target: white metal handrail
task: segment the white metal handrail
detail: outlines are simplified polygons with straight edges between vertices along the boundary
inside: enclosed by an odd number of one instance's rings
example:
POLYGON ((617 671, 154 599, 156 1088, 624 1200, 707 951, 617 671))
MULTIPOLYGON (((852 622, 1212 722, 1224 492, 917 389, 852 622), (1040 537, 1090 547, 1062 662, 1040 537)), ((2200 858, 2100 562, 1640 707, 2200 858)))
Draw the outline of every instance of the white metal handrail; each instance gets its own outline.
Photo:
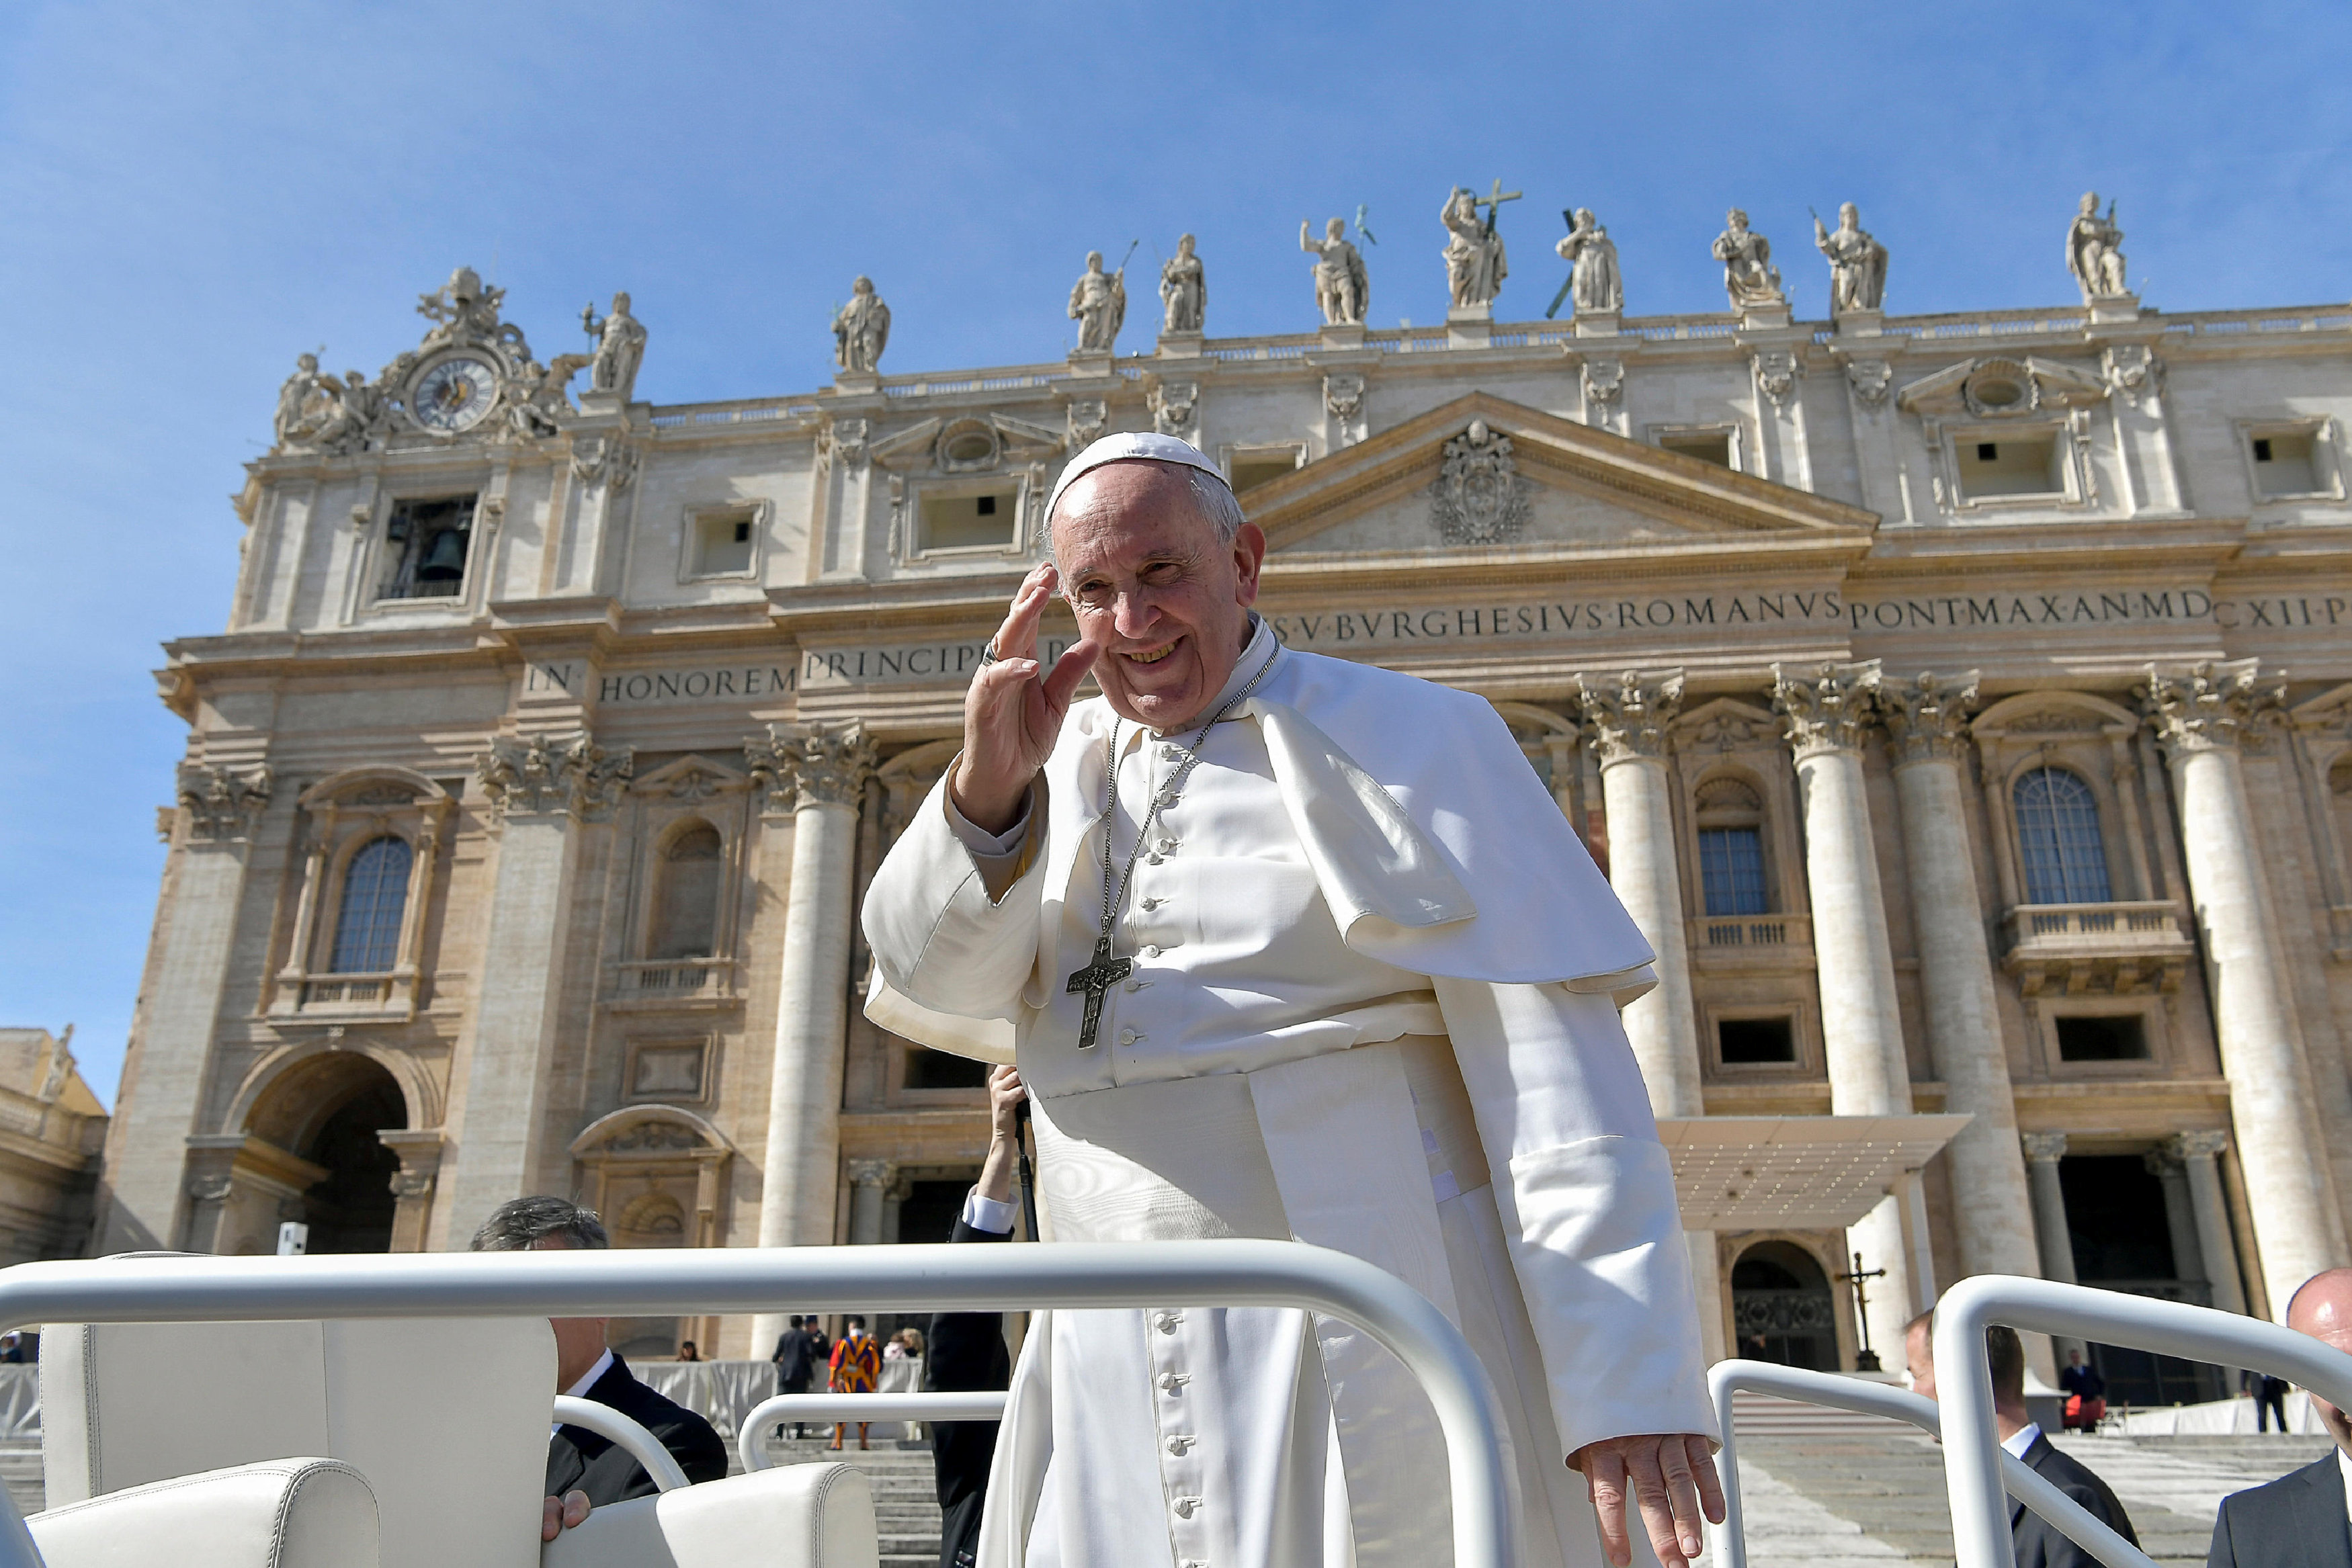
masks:
POLYGON ((820 1393, 775 1396, 753 1407, 744 1418, 738 1434, 739 1450, 747 1471, 772 1468, 761 1435, 772 1426, 786 1422, 866 1423, 876 1421, 1001 1421, 1007 1396, 1003 1390, 962 1392, 820 1393))
MULTIPOLYGON (((774 1312, 787 1306, 816 1312, 1267 1306, 1308 1309, 1356 1325, 1401 1359, 1431 1400, 1447 1451, 1456 1568, 1504 1568, 1512 1527, 1498 1415, 1475 1354, 1441 1311, 1401 1281, 1362 1260, 1295 1242, 1223 1240, 1016 1247, 927 1246, 535 1251, 282 1258, 132 1258, 23 1264, 0 1270, 0 1331, 50 1322, 213 1322, 499 1315, 627 1317, 774 1312)), ((0 1568, 43 1568, 40 1556, 13 1504, 0 1490, 0 1568)))
MULTIPOLYGON (((1736 1358, 1717 1364, 1709 1372, 1709 1387, 1722 1436, 1721 1469, 1726 1506, 1724 1568, 1746 1568, 1744 1529, 1738 1471, 1733 1402, 1736 1392, 1747 1390, 1908 1423, 1941 1437, 1937 1405, 1919 1394, 1865 1380, 1736 1358)), ((2110 1568, 2156 1568, 2148 1557, 2013 1455, 2000 1449, 2000 1472, 2006 1490, 2110 1568)))
POLYGON ((581 1427, 604 1437, 631 1454, 645 1468, 661 1493, 688 1485, 688 1478, 675 1458, 649 1429, 616 1408, 583 1398, 559 1395, 553 1401, 552 1415, 557 1423, 581 1427))
POLYGON ((2281 1375, 2341 1407, 2352 1406, 2352 1356, 2279 1325, 2221 1311, 2059 1282, 1984 1274, 1964 1280, 1946 1292, 1937 1305, 1932 1343, 1937 1388, 1947 1429, 1946 1471, 1958 1568, 2010 1568, 2011 1558, 1984 1332, 1993 1323, 2281 1375))

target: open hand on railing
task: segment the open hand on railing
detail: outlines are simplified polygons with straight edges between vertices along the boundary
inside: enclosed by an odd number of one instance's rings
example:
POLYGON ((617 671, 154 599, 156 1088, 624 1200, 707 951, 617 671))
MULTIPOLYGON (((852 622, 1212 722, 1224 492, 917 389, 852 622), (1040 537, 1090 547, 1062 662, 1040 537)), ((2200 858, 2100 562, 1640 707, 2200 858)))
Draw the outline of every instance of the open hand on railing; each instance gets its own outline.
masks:
POLYGON ((1568 1462, 1586 1478, 1610 1560, 1620 1568, 1626 1568, 1632 1560, 1627 1521, 1626 1491, 1629 1481, 1661 1568, 1686 1568, 1703 1551, 1702 1510, 1706 1521, 1719 1524, 1726 1519, 1724 1496, 1706 1437, 1695 1434, 1632 1436, 1598 1440, 1580 1448, 1568 1462))

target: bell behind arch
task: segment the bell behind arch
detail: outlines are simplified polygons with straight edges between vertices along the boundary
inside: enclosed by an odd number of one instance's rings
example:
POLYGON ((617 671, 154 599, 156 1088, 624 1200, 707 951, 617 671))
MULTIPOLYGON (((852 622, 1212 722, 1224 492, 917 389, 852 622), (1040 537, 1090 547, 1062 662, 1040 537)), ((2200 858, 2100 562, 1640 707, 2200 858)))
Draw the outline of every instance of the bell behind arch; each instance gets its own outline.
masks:
POLYGON ((452 528, 443 530, 433 538, 416 573, 419 581, 456 581, 463 578, 467 550, 467 538, 463 531, 452 528))

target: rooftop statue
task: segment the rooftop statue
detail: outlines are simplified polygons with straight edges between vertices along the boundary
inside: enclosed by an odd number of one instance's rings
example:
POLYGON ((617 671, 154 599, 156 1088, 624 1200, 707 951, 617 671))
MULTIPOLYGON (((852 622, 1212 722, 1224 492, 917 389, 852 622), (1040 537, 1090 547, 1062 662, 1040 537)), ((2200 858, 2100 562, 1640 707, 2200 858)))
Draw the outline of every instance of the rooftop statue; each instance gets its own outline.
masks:
POLYGON ((1123 279, 1124 264, 1114 273, 1104 272, 1102 253, 1093 250, 1087 256, 1087 270, 1072 287, 1067 307, 1067 317, 1079 322, 1079 351, 1111 353, 1123 322, 1126 302, 1123 279))
POLYGON ((1356 247, 1344 238, 1345 220, 1335 216, 1327 223, 1326 237, 1318 243, 1310 237, 1308 221, 1302 220, 1299 235, 1300 249, 1318 256, 1314 270, 1317 302, 1327 325, 1363 325, 1369 307, 1369 280, 1362 258, 1356 247))
POLYGON ((1623 293, 1616 247, 1590 208, 1578 208, 1570 214, 1570 232, 1555 246, 1559 255, 1571 264, 1570 289, 1575 313, 1616 312, 1622 309, 1623 293))
POLYGON ((625 291, 614 294, 610 313, 600 320, 593 316, 593 307, 583 313, 584 326, 598 340, 590 367, 592 391, 613 393, 624 403, 630 399, 647 338, 646 328, 630 314, 630 296, 625 291))
POLYGON ((1505 245, 1496 228, 1495 217, 1502 196, 1497 183, 1497 194, 1484 220, 1477 214, 1482 201, 1470 189, 1455 186, 1440 213, 1441 221, 1450 234, 1443 255, 1446 265, 1452 305, 1456 308, 1491 305, 1508 272, 1505 245))
POLYGON ((2067 266, 2080 287, 2086 305, 2099 298, 2119 297, 2128 293, 2126 278, 2126 257, 2119 247, 2125 233, 2114 223, 2115 204, 2111 200, 2105 216, 2099 214, 2097 193, 2085 193, 2067 233, 2067 266))
POLYGON ((1831 304, 1833 316, 1855 310, 1875 311, 1882 308, 1887 265, 1887 249, 1858 224, 1858 208, 1852 202, 1840 205, 1838 228, 1829 232, 1815 214, 1816 246, 1832 265, 1831 304))
POLYGON ((1787 305, 1779 271, 1770 262, 1770 242, 1748 226, 1748 214, 1735 207, 1727 214, 1727 228, 1714 242, 1711 254, 1725 266, 1724 281, 1732 311, 1742 314, 1759 308, 1781 308, 1787 305))
POLYGON ((891 317, 887 304, 879 298, 870 278, 862 275, 854 281, 852 301, 836 312, 832 328, 836 340, 835 361, 842 371, 856 373, 875 373, 887 342, 891 317))
POLYGON ((1195 253, 1195 236, 1188 233, 1180 237, 1176 255, 1162 265, 1159 292, 1164 307, 1163 334, 1198 333, 1202 330, 1205 308, 1205 284, 1203 265, 1195 253))

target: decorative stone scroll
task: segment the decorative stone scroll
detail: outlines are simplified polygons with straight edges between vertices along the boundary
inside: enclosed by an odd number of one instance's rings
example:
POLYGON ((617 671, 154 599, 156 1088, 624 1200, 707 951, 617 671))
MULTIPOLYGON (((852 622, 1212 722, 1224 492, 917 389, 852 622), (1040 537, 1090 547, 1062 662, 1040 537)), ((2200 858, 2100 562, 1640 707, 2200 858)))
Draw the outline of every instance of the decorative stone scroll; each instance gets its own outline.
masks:
POLYGON ((1781 664, 1773 664, 1773 705, 1784 718, 1786 735, 1799 760, 1822 750, 1860 750, 1864 734, 1875 716, 1873 706, 1882 680, 1878 661, 1853 664, 1822 664, 1810 674, 1791 674, 1781 664))
POLYGON ((1889 733, 1890 757, 1895 765, 1939 758, 1957 760, 1963 756, 1969 738, 1969 716, 1979 697, 1979 672, 1971 670, 1942 677, 1926 671, 1908 681, 1883 682, 1878 690, 1879 713, 1889 733))
POLYGON ((274 780, 267 766, 242 773, 225 768, 184 764, 178 773, 177 800, 187 819, 189 841, 203 842, 245 841, 250 839, 271 798, 274 780))
POLYGON ((1194 438, 1197 427, 1198 384, 1192 382, 1159 382, 1149 388, 1147 396, 1154 419, 1155 430, 1160 434, 1191 441, 1194 438))
POLYGON ((2226 663, 2200 662, 2181 674, 2168 675, 2151 664, 2147 685, 2134 689, 2168 753, 2174 756, 2221 748, 2257 748, 2266 740, 2265 729, 2285 719, 2285 687, 2283 680, 2261 681, 2258 657, 2226 663))
POLYGON ((860 720, 770 725, 767 735, 746 739, 745 750, 754 788, 761 790, 766 812, 782 813, 818 805, 856 807, 877 762, 877 743, 860 720))
POLYGON ((1576 678, 1583 717, 1596 737, 1602 768, 1636 757, 1661 758, 1667 748, 1670 728, 1679 715, 1685 686, 1685 672, 1677 668, 1644 674, 1634 671, 1623 671, 1612 684, 1598 684, 1580 674, 1576 678))
POLYGON ((476 759, 476 770, 500 821, 519 817, 562 814, 583 821, 598 821, 609 816, 634 771, 634 748, 624 747, 609 752, 583 733, 571 737, 498 737, 476 759))
POLYGON ((1465 432, 1444 444, 1440 476, 1432 487, 1432 524, 1447 543, 1480 545, 1506 542, 1522 532, 1531 514, 1526 481, 1518 476, 1510 438, 1491 429, 1483 419, 1474 421, 1465 432))

